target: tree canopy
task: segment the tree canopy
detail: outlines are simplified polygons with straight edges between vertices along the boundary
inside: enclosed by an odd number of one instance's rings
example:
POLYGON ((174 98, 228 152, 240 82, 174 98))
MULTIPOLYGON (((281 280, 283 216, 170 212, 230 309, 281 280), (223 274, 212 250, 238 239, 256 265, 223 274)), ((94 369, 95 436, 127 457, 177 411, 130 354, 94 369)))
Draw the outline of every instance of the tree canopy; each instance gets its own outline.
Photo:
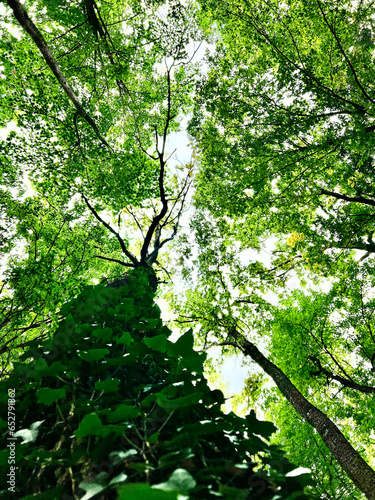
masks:
POLYGON ((372 1, 293 0, 93 1, 6 0, 0 3, 0 125, 6 129, 0 142, 0 247, 3 258, 1 290, 0 347, 3 387, 17 387, 23 410, 17 451, 34 486, 31 494, 26 482, 18 493, 40 495, 71 495, 75 498, 118 498, 130 494, 153 498, 208 498, 215 495, 230 498, 375 498, 374 423, 375 362, 374 311, 374 115, 375 111, 374 66, 375 8, 372 1), (221 357, 235 354, 268 376, 250 374, 243 393, 236 398, 245 405, 246 420, 219 412, 224 397, 209 389, 201 371, 204 355, 193 350, 193 338, 198 352, 220 346, 221 357), (182 337, 173 345, 153 301, 154 293, 168 300, 182 337), (174 133, 184 129, 186 122, 193 153, 190 161, 180 163, 175 156, 174 133), (292 469, 279 449, 280 445, 293 463, 311 469, 313 480, 307 484, 284 476, 292 469), (110 472, 93 474, 101 454, 117 453, 110 472), (249 400, 280 428, 268 444, 272 427, 255 419, 249 400), (168 412, 158 431, 148 426, 155 407, 168 412), (53 360, 50 356, 63 329, 66 341, 53 360), (249 470, 263 481, 263 491, 249 483, 249 470), (132 433, 141 433, 141 442, 130 448, 132 433), (122 449, 111 446, 121 434, 126 439, 122 449), (27 391, 17 385, 22 379, 31 385, 27 391), (187 442, 190 430, 197 440, 193 446, 187 442), (272 464, 274 457, 283 467, 277 472, 272 464), (39 410, 26 410, 37 402, 39 410))

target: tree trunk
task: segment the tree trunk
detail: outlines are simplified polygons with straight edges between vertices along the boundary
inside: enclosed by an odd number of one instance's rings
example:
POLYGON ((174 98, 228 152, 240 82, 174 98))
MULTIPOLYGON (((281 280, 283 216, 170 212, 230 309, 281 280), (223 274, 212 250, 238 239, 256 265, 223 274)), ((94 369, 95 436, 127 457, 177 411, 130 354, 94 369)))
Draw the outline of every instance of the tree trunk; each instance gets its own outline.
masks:
POLYGON ((280 369, 266 358, 253 343, 249 341, 240 333, 236 331, 232 331, 230 335, 235 338, 236 343, 245 355, 251 357, 267 374, 271 376, 282 393, 300 415, 319 433, 327 447, 354 483, 366 496, 370 500, 375 500, 375 472, 351 445, 342 433, 337 427, 326 415, 307 400, 280 369))

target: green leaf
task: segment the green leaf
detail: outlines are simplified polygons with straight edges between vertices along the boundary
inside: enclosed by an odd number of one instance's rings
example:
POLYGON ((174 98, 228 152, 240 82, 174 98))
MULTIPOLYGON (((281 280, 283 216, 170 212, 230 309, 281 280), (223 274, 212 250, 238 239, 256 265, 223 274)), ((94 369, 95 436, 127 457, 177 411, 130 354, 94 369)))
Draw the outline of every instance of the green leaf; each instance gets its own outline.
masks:
POLYGON ((18 431, 13 434, 13 437, 21 437, 23 441, 23 443, 33 442, 35 441, 37 437, 39 432, 38 429, 40 425, 45 421, 43 420, 41 421, 37 421, 32 424, 31 425, 29 429, 22 429, 18 431))
POLYGON ((168 343, 168 351, 167 349, 168 356, 180 356, 185 357, 190 355, 193 350, 194 340, 193 334, 191 329, 186 332, 174 343, 168 343))
POLYGON ((203 393, 199 391, 179 398, 169 399, 167 395, 159 393, 157 397, 157 402, 160 407, 173 410, 176 409, 194 405, 198 404, 203 397, 203 393))
POLYGON ((95 412, 85 416, 82 420, 78 428, 74 433, 79 440, 85 437, 90 435, 94 435, 103 437, 107 436, 110 432, 110 430, 105 428, 102 423, 99 417, 95 412))
POLYGON ((178 500, 178 492, 166 491, 158 490, 146 484, 140 483, 131 483, 133 484, 123 485, 117 488, 118 498, 121 500, 178 500))
POLYGON ((37 390, 38 403, 41 403, 47 406, 51 405, 54 402, 58 400, 66 397, 66 394, 65 389, 57 389, 44 388, 37 390))
POLYGON ((116 392, 118 391, 118 387, 120 383, 120 381, 121 380, 117 379, 110 378, 103 381, 96 382, 95 385, 95 389, 100 390, 104 392, 116 392))
POLYGON ((80 499, 82 500, 88 500, 102 491, 107 487, 102 485, 94 482, 91 482, 81 481, 78 486, 82 489, 86 491, 85 495, 80 499))
POLYGON ((49 376, 54 377, 61 372, 67 370, 67 365, 62 364, 60 361, 57 361, 53 363, 49 367, 41 369, 40 372, 42 376, 49 376))
POLYGON ((135 455, 137 455, 138 451, 134 449, 129 449, 131 450, 123 451, 115 451, 110 453, 109 456, 111 462, 115 465, 119 464, 120 462, 124 460, 128 457, 135 455))
POLYGON ((115 340, 117 344, 131 345, 130 344, 135 341, 134 340, 129 332, 124 332, 120 337, 116 337, 115 340))
POLYGON ((193 354, 189 356, 184 357, 181 361, 181 367, 187 369, 192 372, 196 372, 197 374, 201 374, 203 373, 204 365, 203 365, 206 359, 207 355, 207 353, 203 352, 204 353, 200 353, 193 351, 193 354))
POLYGON ((129 419, 138 417, 141 413, 141 411, 137 408, 133 406, 122 404, 118 405, 117 405, 115 410, 108 416, 108 421, 112 422, 116 422, 129 420, 129 419))
POLYGON ((197 484, 193 477, 189 472, 184 469, 176 469, 169 478, 167 482, 161 483, 153 486, 153 488, 162 490, 167 491, 177 491, 182 494, 187 494, 189 490, 195 488, 196 484, 197 484))
POLYGON ((150 348, 157 351, 162 353, 166 352, 167 348, 167 339, 166 335, 162 334, 161 334, 154 337, 146 338, 144 339, 144 343, 150 348))
POLYGON ((109 485, 111 485, 121 483, 126 481, 128 477, 125 473, 120 473, 120 474, 112 479, 109 483, 109 485))
POLYGON ((265 421, 261 421, 256 418, 255 410, 250 410, 250 413, 246 416, 246 420, 249 426, 249 429, 252 433, 260 435, 267 438, 273 434, 277 429, 273 423, 265 421))
POLYGON ((130 319, 135 316, 135 310, 133 306, 133 300, 129 299, 130 303, 120 303, 120 304, 116 306, 115 311, 116 315, 123 321, 126 322, 130 319))
POLYGON ((112 339, 112 329, 110 328, 98 328, 100 329, 95 329, 92 333, 93 336, 101 339, 105 342, 110 342, 112 339))
POLYGON ((107 354, 110 354, 110 351, 106 348, 102 349, 91 349, 87 351, 80 351, 78 352, 78 356, 82 358, 85 361, 89 362, 89 363, 97 361, 104 358, 107 354))

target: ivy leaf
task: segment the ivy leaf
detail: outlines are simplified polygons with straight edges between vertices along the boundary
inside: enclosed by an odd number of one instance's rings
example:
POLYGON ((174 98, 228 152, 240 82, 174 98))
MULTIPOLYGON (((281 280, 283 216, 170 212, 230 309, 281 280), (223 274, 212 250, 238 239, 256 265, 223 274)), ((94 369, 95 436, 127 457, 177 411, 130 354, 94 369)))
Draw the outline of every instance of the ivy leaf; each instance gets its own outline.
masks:
POLYGON ((118 483, 125 482, 127 480, 128 476, 124 473, 120 473, 120 474, 112 479, 109 483, 109 485, 117 484, 118 483))
POLYGON ((113 422, 123 421, 138 417, 141 413, 141 411, 137 408, 133 406, 122 404, 117 406, 115 410, 115 411, 111 413, 108 417, 108 421, 113 422))
POLYGON ((91 349, 87 351, 82 351, 78 352, 78 356, 82 358, 85 362, 86 361, 90 363, 102 359, 107 355, 111 352, 106 348, 102 349, 91 349))
POLYGON ((157 398, 157 403, 161 408, 172 409, 183 408, 189 406, 195 405, 201 400, 203 396, 202 392, 199 391, 192 394, 178 398, 174 399, 170 399, 164 394, 159 394, 157 398))
POLYGON ((99 417, 96 413, 92 413, 85 416, 82 420, 78 428, 74 433, 78 439, 82 439, 86 436, 95 435, 104 437, 110 433, 110 429, 106 429, 103 425, 99 417))
POLYGON ((43 388, 38 390, 37 391, 38 403, 41 403, 46 405, 47 406, 51 405, 54 402, 60 399, 65 398, 66 394, 65 389, 59 389, 43 388))
POLYGON ((133 484, 122 485, 117 489, 118 495, 119 500, 178 500, 178 492, 158 490, 146 484, 140 483, 131 483, 133 484))
POLYGON ((102 491, 107 487, 100 484, 95 483, 91 483, 84 481, 83 481, 77 486, 82 489, 86 491, 85 495, 80 499, 83 500, 88 500, 102 491))
POLYGON ((137 356, 129 354, 125 354, 127 355, 111 358, 108 359, 108 363, 113 366, 131 366, 137 363, 139 358, 137 356))
POLYGON ((118 305, 117 305, 115 309, 116 314, 121 320, 125 322, 132 318, 135 314, 135 310, 131 303, 122 303, 118 305))
POLYGON ((41 421, 37 421, 31 424, 30 428, 28 429, 22 429, 18 431, 13 434, 13 437, 21 437, 23 441, 23 443, 33 442, 35 441, 37 437, 39 432, 38 429, 40 425, 45 421, 43 420, 41 421))
POLYGON ((248 422, 250 430, 252 433, 260 435, 267 438, 273 434, 277 429, 272 422, 263 421, 259 421, 256 417, 255 411, 251 410, 249 414, 246 417, 246 421, 248 422))
POLYGON ((96 382, 95 384, 95 388, 104 392, 117 392, 120 381, 119 379, 115 379, 111 378, 103 381, 96 382))
POLYGON ((125 332, 120 336, 122 337, 116 337, 115 340, 117 344, 131 345, 130 344, 135 341, 134 340, 129 332, 125 332))
POLYGON ((177 491, 182 494, 186 494, 191 489, 195 488, 196 484, 197 484, 193 477, 189 472, 184 469, 176 469, 169 478, 167 482, 161 483, 152 487, 166 491, 177 491))
POLYGON ((123 451, 115 451, 110 453, 109 456, 110 460, 113 465, 116 465, 130 456, 137 455, 137 450, 133 449, 129 449, 131 450, 123 451))
POLYGON ((66 370, 67 366, 63 364, 59 361, 56 361, 50 366, 40 370, 41 375, 44 376, 49 376, 54 377, 61 372, 66 370))
POLYGON ((110 328, 101 328, 94 330, 92 333, 93 336, 101 339, 106 342, 108 342, 112 340, 112 329, 110 328))
POLYGON ((203 352, 204 353, 199 353, 193 350, 190 356, 183 357, 181 361, 181 367, 184 368, 188 369, 189 371, 194 372, 201 374, 203 373, 203 364, 207 356, 207 353, 203 352))
POLYGON ((144 339, 144 343, 150 348, 154 350, 158 351, 162 353, 166 352, 167 348, 167 338, 165 334, 161 334, 154 337, 144 339))
POLYGON ((190 329, 182 335, 175 343, 168 343, 168 356, 182 356, 184 357, 189 355, 193 349, 194 341, 193 334, 191 329, 190 329))

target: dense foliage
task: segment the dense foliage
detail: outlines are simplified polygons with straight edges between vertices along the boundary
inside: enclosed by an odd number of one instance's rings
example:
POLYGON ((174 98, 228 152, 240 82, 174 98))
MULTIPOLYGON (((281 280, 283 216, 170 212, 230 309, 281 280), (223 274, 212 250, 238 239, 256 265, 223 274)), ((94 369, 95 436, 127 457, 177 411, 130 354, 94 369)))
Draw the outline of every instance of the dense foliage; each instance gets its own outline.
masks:
POLYGON ((373 1, 291 0, 169 0, 64 1, 4 0, 0 5, 0 125, 8 128, 0 143, 0 250, 4 258, 1 287, 0 350, 2 378, 19 388, 23 444, 16 447, 30 481, 18 486, 22 495, 57 487, 55 493, 90 497, 95 491, 86 484, 92 482, 103 499, 117 494, 117 478, 138 495, 187 495, 198 499, 220 494, 227 498, 285 498, 300 485, 284 478, 288 464, 277 473, 266 465, 275 458, 285 464, 278 450, 250 433, 270 437, 271 425, 259 423, 246 405, 256 403, 281 430, 272 438, 293 462, 312 469, 314 480, 304 491, 326 500, 375 498, 373 443, 375 375, 373 230, 374 208, 374 10, 373 1), (194 354, 192 333, 185 333, 176 344, 170 344, 147 285, 136 280, 147 272, 153 292, 164 293, 161 282, 174 280, 188 290, 184 296, 171 288, 167 294, 180 326, 192 326, 196 348, 220 347, 223 355, 237 353, 253 370, 235 404, 245 406, 246 420, 220 414, 221 394, 209 390, 202 376, 203 355, 194 354), (187 119, 195 153, 187 164, 174 157, 173 135, 187 119), (193 181, 195 189, 189 231, 180 231, 193 181), (263 492, 246 490, 249 474, 266 475, 263 492), (159 427, 154 426, 153 405, 165 413, 159 427), (195 63, 201 43, 208 48, 203 65, 195 63), (97 467, 102 452, 112 468, 107 472, 97 467), (254 371, 254 364, 271 378, 277 389, 254 371), (65 348, 51 351, 62 332, 65 348), (19 386, 20 373, 30 385, 28 390, 19 386), (201 444, 184 443, 195 433, 201 444), (173 465, 162 457, 173 452, 173 465), (114 281, 124 289, 103 286, 114 281), (39 405, 26 411, 34 397, 39 405), (127 442, 116 448, 119 435, 127 442))
MULTIPOLYGON (((203 18, 207 26, 215 20, 220 35, 215 34, 216 51, 209 59, 209 73, 201 81, 190 131, 196 139, 200 166, 197 183, 196 205, 198 209, 193 226, 199 246, 199 287, 189 294, 180 312, 199 327, 202 345, 218 338, 224 343, 235 327, 249 338, 268 345, 270 357, 305 396, 333 419, 373 466, 373 396, 375 389, 373 363, 375 358, 372 242, 373 232, 374 121, 373 6, 371 2, 361 2, 355 6, 350 2, 310 1, 202 1, 203 18), (303 285, 310 284, 304 291, 292 290, 303 285), (259 255, 260 249, 267 249, 269 256, 259 255), (353 249, 364 250, 359 256, 353 249)), ((312 468, 317 479, 315 490, 322 498, 363 498, 337 470, 319 436, 313 434, 273 389, 263 403, 264 410, 277 421, 281 429, 279 439, 296 461, 312 468)))
MULTIPOLYGON (((2 397, 2 427, 6 427, 9 390, 16 403, 18 441, 14 449, 18 470, 15 489, 1 491, 2 498, 38 498, 42 499, 109 498, 171 500, 187 494, 189 498, 201 498, 303 499, 303 482, 284 476, 294 469, 277 446, 268 444, 268 439, 275 429, 272 423, 257 420, 252 410, 244 420, 233 413, 226 415, 219 409, 224 400, 222 393, 209 388, 203 374, 205 354, 193 351, 193 336, 190 329, 174 343, 167 339, 172 332, 163 324, 145 271, 137 270, 127 276, 127 285, 117 288, 100 285, 88 287, 76 298, 62 307, 61 314, 64 318, 48 341, 32 341, 7 380, 0 384, 2 397)), ((2 484, 8 486, 8 440, 4 435, 1 454, 2 484)))

